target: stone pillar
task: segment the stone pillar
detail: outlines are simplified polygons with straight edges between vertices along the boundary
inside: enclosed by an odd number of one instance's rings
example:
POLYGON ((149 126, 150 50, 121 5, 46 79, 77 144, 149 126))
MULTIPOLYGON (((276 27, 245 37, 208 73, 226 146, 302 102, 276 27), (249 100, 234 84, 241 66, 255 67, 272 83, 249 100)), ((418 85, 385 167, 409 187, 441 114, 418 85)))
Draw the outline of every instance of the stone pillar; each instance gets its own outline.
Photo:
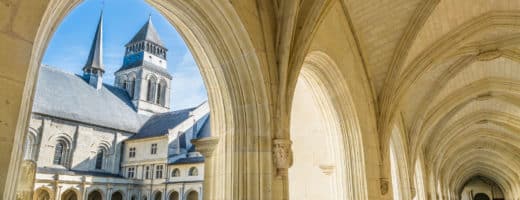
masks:
POLYGON ((81 179, 82 183, 81 181, 81 187, 79 199, 81 200, 83 199, 87 199, 86 194, 87 196, 86 183, 86 176, 82 176, 81 179))
MULTIPOLYGON (((205 158, 204 173, 204 178, 203 187, 206 194, 210 194, 212 191, 212 184, 214 175, 212 170, 213 168, 213 164, 212 157, 215 149, 219 141, 219 137, 208 137, 206 138, 198 139, 190 141, 195 145, 196 150, 201 153, 204 157, 205 158)), ((208 200, 210 196, 211 195, 203 195, 204 199, 208 200)))
POLYGON ((106 188, 107 187, 106 197, 106 200, 111 200, 112 186, 111 184, 107 184, 106 188))
POLYGON ((58 187, 57 185, 56 195, 55 196, 55 200, 61 200, 61 197, 62 187, 60 184, 58 187))
POLYGON ((29 160, 25 160, 22 162, 21 171, 18 181, 18 186, 16 194, 16 199, 19 200, 32 200, 33 198, 34 185, 35 181, 36 167, 36 163, 33 161, 29 160))
POLYGON ((279 139, 274 139, 272 142, 272 156, 273 160, 276 170, 276 176, 281 179, 282 191, 282 197, 281 199, 285 200, 289 199, 288 176, 288 168, 292 166, 293 162, 293 157, 291 148, 292 142, 288 139, 281 138, 279 139))

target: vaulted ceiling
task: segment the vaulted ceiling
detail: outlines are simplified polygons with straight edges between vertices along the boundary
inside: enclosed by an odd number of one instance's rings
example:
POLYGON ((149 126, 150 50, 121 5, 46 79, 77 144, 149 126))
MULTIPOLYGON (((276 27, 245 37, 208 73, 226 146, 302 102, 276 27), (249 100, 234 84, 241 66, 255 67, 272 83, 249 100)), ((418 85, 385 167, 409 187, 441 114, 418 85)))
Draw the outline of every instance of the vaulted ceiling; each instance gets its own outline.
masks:
POLYGON ((346 1, 353 24, 373 87, 378 97, 380 127, 382 132, 396 120, 402 120, 405 128, 412 163, 418 154, 423 153, 427 164, 442 181, 457 190, 472 177, 481 175, 492 179, 505 190, 518 187, 520 176, 520 82, 520 1, 452 0, 420 1, 346 1))

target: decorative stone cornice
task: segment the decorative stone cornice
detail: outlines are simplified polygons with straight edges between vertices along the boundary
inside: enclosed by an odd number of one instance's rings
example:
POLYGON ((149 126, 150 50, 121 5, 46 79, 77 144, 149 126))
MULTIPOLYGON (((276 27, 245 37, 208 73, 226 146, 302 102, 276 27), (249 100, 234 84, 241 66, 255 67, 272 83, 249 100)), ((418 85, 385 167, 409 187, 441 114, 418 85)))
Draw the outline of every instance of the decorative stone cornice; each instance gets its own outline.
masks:
POLYGON ((200 152, 204 157, 208 158, 212 156, 215 149, 219 141, 219 137, 214 136, 212 137, 208 137, 199 139, 195 139, 191 140, 191 143, 196 146, 196 151, 200 152))
POLYGON ((287 172, 289 167, 291 166, 293 162, 293 158, 291 148, 292 142, 288 139, 274 139, 273 142, 272 153, 275 166, 277 169, 277 175, 280 176, 287 176, 287 172))

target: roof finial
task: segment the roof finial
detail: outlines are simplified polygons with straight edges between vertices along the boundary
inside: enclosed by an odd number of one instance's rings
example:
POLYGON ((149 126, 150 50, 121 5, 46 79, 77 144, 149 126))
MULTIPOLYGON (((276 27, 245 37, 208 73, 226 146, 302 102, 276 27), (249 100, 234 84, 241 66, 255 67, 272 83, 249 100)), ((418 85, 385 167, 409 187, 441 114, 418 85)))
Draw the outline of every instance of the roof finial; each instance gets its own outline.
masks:
POLYGON ((149 14, 148 22, 151 22, 151 11, 149 14))

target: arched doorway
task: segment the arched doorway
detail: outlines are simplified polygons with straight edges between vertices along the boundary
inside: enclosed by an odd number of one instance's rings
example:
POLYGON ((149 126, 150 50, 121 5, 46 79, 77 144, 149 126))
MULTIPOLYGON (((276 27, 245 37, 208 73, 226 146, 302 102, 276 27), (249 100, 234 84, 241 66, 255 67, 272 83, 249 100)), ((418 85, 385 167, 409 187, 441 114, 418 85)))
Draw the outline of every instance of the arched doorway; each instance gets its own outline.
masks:
POLYGON ((483 193, 479 193, 474 196, 474 200, 490 200, 490 197, 487 195, 483 193))
POLYGON ((179 200, 179 193, 176 191, 174 191, 170 193, 169 200, 179 200))
POLYGON ((35 193, 33 199, 36 200, 50 200, 51 198, 50 194, 47 190, 43 189, 38 189, 35 193))
POLYGON ((99 191, 96 190, 91 192, 88 195, 87 200, 103 200, 102 195, 99 191))
POLYGON ((187 200, 198 200, 198 192, 196 191, 192 191, 190 192, 189 192, 187 196, 187 200))
POLYGON ((111 200, 123 200, 123 196, 121 192, 117 191, 118 192, 113 193, 111 197, 111 200))
POLYGON ((69 190, 65 191, 62 195, 61 200, 78 200, 78 197, 75 191, 71 190, 69 190))
POLYGON ((162 200, 162 193, 159 191, 157 191, 154 195, 153 200, 162 200))

